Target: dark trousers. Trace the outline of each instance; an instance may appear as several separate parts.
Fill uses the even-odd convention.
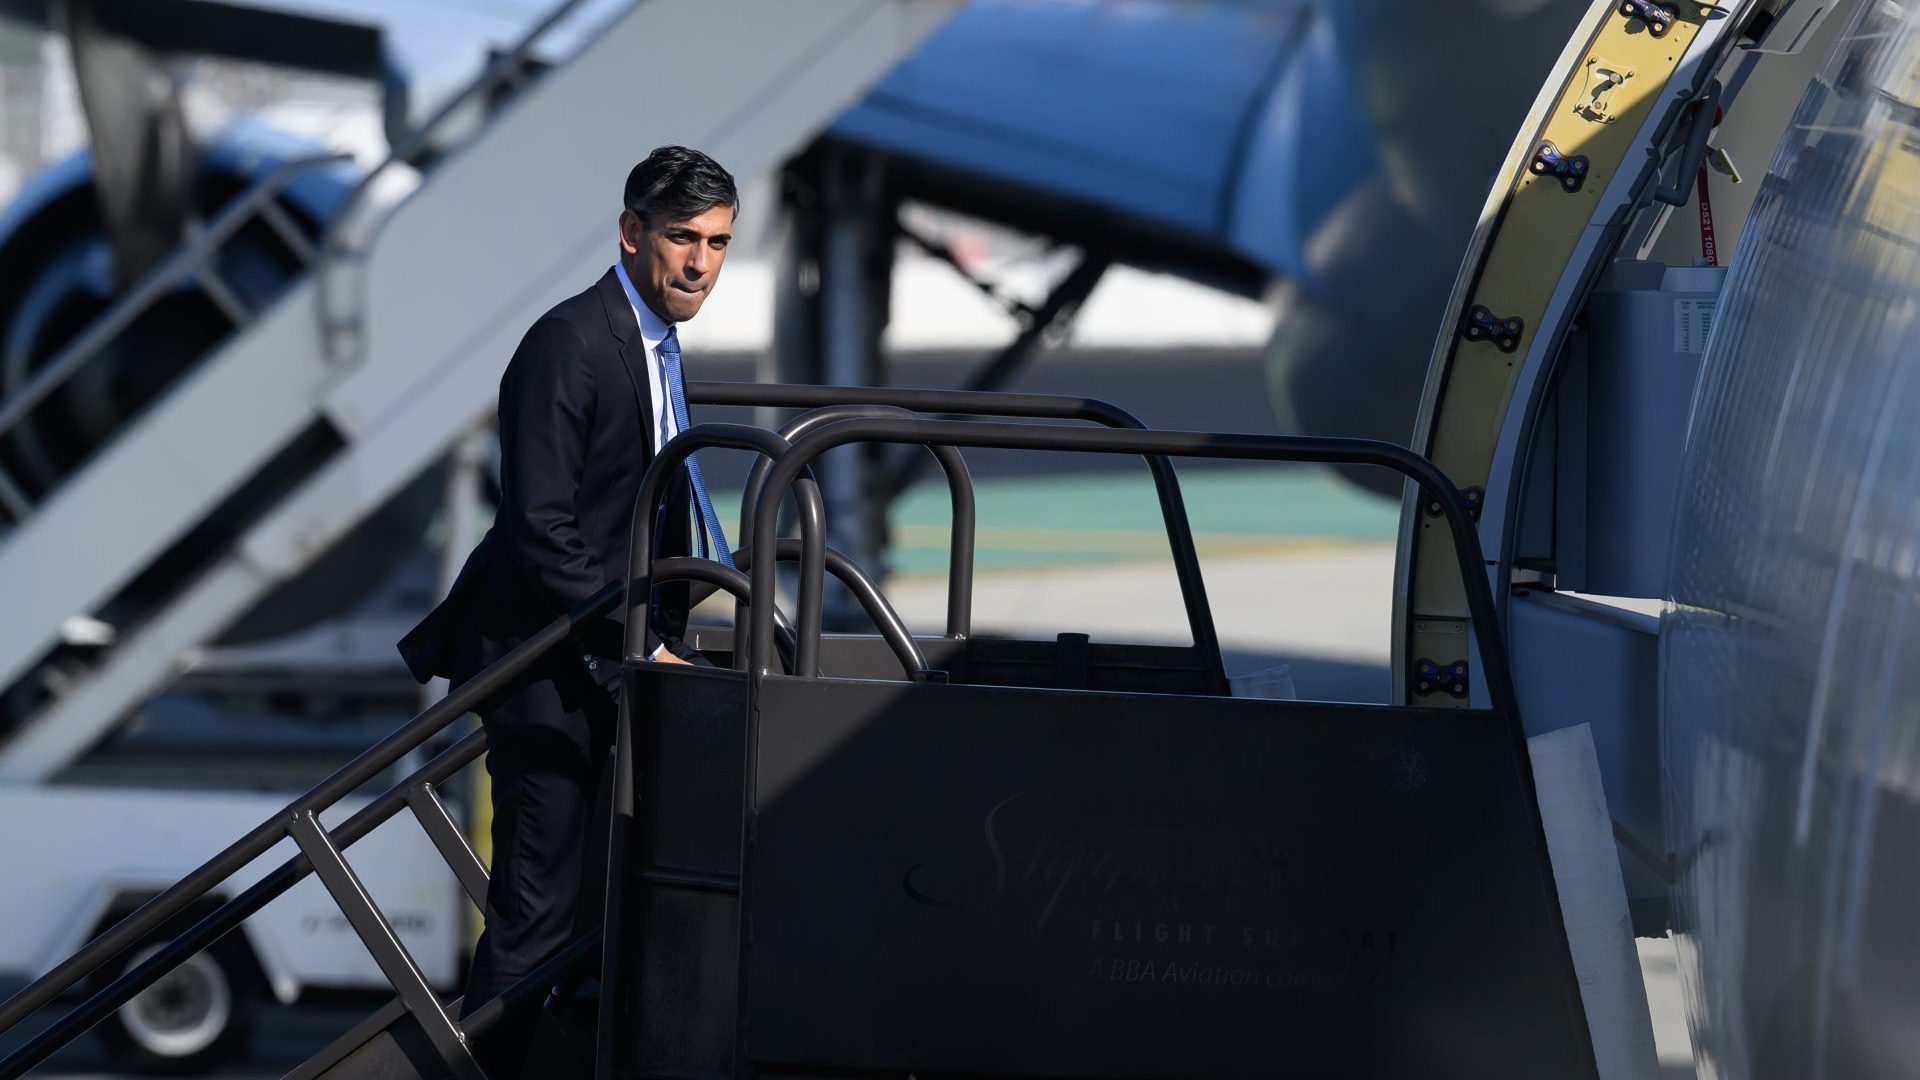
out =
[[[613,737],[618,681],[610,689],[597,686],[581,671],[563,667],[525,684],[481,712],[488,741],[487,768],[492,780],[493,854],[483,933],[477,945],[462,1007],[465,1017],[598,923],[603,897],[583,894],[583,877],[597,881],[601,875],[584,873],[602,853],[590,848],[590,833],[602,772]]]

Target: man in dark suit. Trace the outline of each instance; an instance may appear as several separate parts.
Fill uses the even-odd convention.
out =
[[[619,260],[592,287],[554,307],[531,327],[504,371],[499,397],[502,497],[495,523],[471,555],[446,600],[399,644],[416,679],[446,676],[457,686],[621,575],[628,563],[630,521],[642,476],[660,447],[688,424],[675,324],[695,316],[718,278],[739,203],[733,178],[707,155],[683,147],[656,149],[628,175],[618,224]],[[463,1011],[469,1014],[598,921],[598,898],[581,896],[589,823],[613,728],[623,627],[617,615],[594,623],[479,708],[489,745],[487,766],[493,781],[493,861],[482,935],[472,964]],[[707,554],[731,562],[695,460],[667,486],[658,555]],[[697,662],[697,655],[682,642],[688,594],[684,585],[657,590],[646,640],[650,655],[659,662]]]

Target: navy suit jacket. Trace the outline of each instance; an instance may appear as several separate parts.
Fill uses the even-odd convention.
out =
[[[609,583],[625,576],[630,554],[630,522],[642,476],[652,461],[657,406],[651,399],[644,343],[626,293],[611,269],[595,285],[555,306],[529,329],[502,376],[499,397],[502,498],[493,526],[471,554],[446,599],[398,643],[411,672],[420,682],[439,675],[460,682],[491,663]],[[618,673],[625,612],[617,607],[614,615],[576,630],[572,650],[549,661],[588,667],[595,681],[607,685]],[[648,652],[663,643],[678,653],[686,619],[688,589],[682,583],[657,589],[646,639]],[[690,516],[686,472],[680,469],[665,494],[666,512],[656,557],[690,554]]]

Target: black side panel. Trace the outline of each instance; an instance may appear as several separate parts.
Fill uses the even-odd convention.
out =
[[[733,1076],[738,976],[738,898],[734,895],[704,895],[684,890],[655,888],[641,891],[628,911],[642,922],[641,969],[637,987],[637,1014],[617,1036],[633,1076],[725,1079]]]
[[[740,851],[748,684],[744,675],[729,671],[641,666],[626,672],[635,712],[639,845],[628,890],[629,960],[615,976],[628,981],[622,999],[633,1012],[619,1020],[618,1046],[623,1068],[638,1076],[732,1078],[737,1005]]]
[[[950,686],[767,679],[759,695],[755,842],[749,856],[745,1048],[769,1072],[786,1069],[1211,1080],[1218,1077],[1554,1078],[1594,1076],[1593,1060],[1514,719],[1484,713]]]

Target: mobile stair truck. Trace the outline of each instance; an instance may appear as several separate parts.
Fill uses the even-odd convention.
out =
[[[1593,1055],[1536,804],[1523,734],[1467,502],[1446,478],[1411,451],[1372,441],[1143,431],[1119,410],[1088,400],[947,392],[695,384],[696,402],[824,406],[777,433],[736,425],[698,425],[667,448],[642,486],[631,573],[409,724],[25,993],[45,995],[147,933],[233,869],[289,835],[303,853],[195,925],[20,1050],[5,1068],[19,1072],[308,873],[318,875],[396,987],[396,1000],[294,1074],[300,1076],[483,1075],[491,1034],[540,1039],[546,1068],[618,1075],[891,1074],[1209,1076],[1336,1071],[1351,1075],[1592,1076]],[[410,807],[472,896],[487,877],[432,791],[481,752],[474,733],[334,829],[315,816],[567,637],[569,627],[676,578],[736,596],[739,629],[699,629],[694,643],[722,667],[668,672],[633,661],[616,745],[605,926],[464,1022],[432,991],[346,861],[344,849],[394,813]],[[1469,709],[1232,700],[1226,684],[1169,456],[1364,464],[1399,470],[1438,505],[1459,551],[1491,705]],[[985,639],[969,633],[973,499],[959,446],[1145,454],[1155,470],[1196,642],[1182,647]],[[863,569],[824,547],[824,512],[807,463],[829,447],[863,441],[929,445],[941,460],[955,505],[949,625],[940,637],[914,638]],[[747,448],[766,457],[750,482],[741,571],[698,559],[647,560],[662,481],[696,448]],[[540,1010],[549,989],[569,968],[602,972],[597,1025]],[[877,626],[874,634],[822,635],[819,622],[825,572],[845,582]],[[798,602],[790,621],[765,603],[780,559],[799,560]],[[1098,428],[926,419],[926,413],[1095,418]],[[790,490],[799,505],[799,539],[776,536],[776,513]]]
[[[0,1080],[21,1074],[300,880],[317,875],[395,989],[395,1000],[294,1073],[295,1077],[485,1076],[488,1065],[534,1039],[540,1075],[687,1077],[1603,1077],[1645,1075],[1653,1054],[1618,859],[1661,865],[1660,810],[1630,781],[1651,771],[1645,629],[1518,573],[1542,509],[1583,501],[1609,463],[1597,453],[1538,466],[1564,352],[1605,268],[1685,187],[1705,153],[1713,115],[1737,96],[1715,79],[1734,54],[1788,23],[1782,5],[1603,2],[1590,5],[1497,179],[1440,325],[1413,447],[1357,440],[1147,430],[1094,400],[862,388],[692,385],[693,402],[815,409],[778,432],[733,425],[694,426],[661,453],[636,504],[631,571],[0,1006],[0,1030],[45,1007],[287,837],[300,850],[0,1061]],[[469,1018],[433,990],[349,863],[349,847],[402,809],[411,810],[472,898],[488,878],[433,791],[482,752],[473,733],[335,826],[318,816],[593,619],[670,579],[736,598],[735,628],[694,631],[714,670],[655,666],[630,653],[613,770],[603,925]],[[1406,479],[1395,612],[1395,703],[1375,706],[1230,697],[1170,457],[1335,463],[1393,470]],[[974,447],[1144,455],[1154,470],[1194,634],[1191,646],[1109,645],[1067,631],[1048,641],[995,640],[970,633],[972,494],[959,450]],[[863,568],[825,547],[825,512],[808,465],[826,449],[856,443],[926,445],[939,458],[953,495],[948,625],[939,636],[911,635]],[[669,471],[702,446],[756,452],[738,571],[701,560],[649,560],[654,506]],[[876,626],[871,635],[820,632],[825,574],[844,582]],[[1592,366],[1589,441],[1640,420]],[[596,1001],[547,1008],[548,990],[569,973],[599,977]],[[775,610],[778,562],[798,562],[797,603]],[[1613,281],[1616,305],[1635,287],[1665,304],[1674,282]],[[778,536],[778,513],[791,495],[799,535]],[[1676,378],[1661,393],[1684,401],[1691,384]]]

